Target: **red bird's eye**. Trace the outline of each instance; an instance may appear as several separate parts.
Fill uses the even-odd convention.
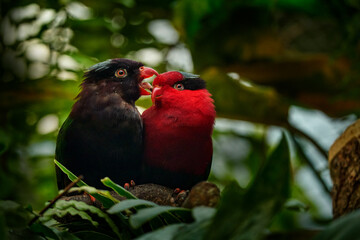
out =
[[[184,85],[180,83],[174,85],[174,89],[181,91],[184,90]]]
[[[118,78],[123,78],[127,76],[127,72],[126,69],[119,69],[115,72],[115,76]]]

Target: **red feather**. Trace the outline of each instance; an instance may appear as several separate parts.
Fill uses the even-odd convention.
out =
[[[152,98],[154,105],[144,112],[142,116],[145,130],[145,163],[149,166],[159,168],[170,172],[194,175],[202,177],[204,181],[208,176],[208,170],[211,164],[213,151],[211,138],[215,116],[215,111],[211,95],[206,89],[192,90],[184,90],[180,91],[173,88],[173,85],[184,78],[182,74],[178,72],[168,72],[159,75],[153,82],[154,90],[152,94]],[[160,184],[166,185],[166,182]]]

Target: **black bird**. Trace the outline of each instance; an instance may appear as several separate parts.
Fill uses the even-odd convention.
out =
[[[142,82],[143,79],[159,74],[154,69],[144,67],[142,63],[126,59],[110,59],[90,67],[84,76],[80,92],[70,114],[60,129],[57,139],[55,158],[76,175],[83,174],[85,183],[98,188],[104,187],[99,179],[107,176],[117,183],[122,185],[131,180],[137,181],[140,176],[143,151],[143,124],[139,113],[135,106],[135,102],[140,96],[148,93],[142,88],[150,85]],[[58,189],[62,189],[71,182],[60,169],[56,167]]]

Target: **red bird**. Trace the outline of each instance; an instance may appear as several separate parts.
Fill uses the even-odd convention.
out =
[[[142,115],[145,135],[144,138],[145,151],[144,155],[145,171],[145,182],[154,183],[173,188],[189,189],[194,185],[199,182],[207,179],[210,171],[213,151],[211,137],[216,113],[211,95],[206,89],[205,81],[198,76],[193,74],[175,71],[171,71],[159,75],[154,79],[152,97],[153,106],[146,110]]]

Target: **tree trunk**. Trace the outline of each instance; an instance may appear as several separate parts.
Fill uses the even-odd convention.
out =
[[[360,119],[359,119],[345,130],[345,132],[334,142],[329,151],[329,162],[330,172],[333,183],[332,197],[334,218],[339,217],[356,209],[360,208]]]

